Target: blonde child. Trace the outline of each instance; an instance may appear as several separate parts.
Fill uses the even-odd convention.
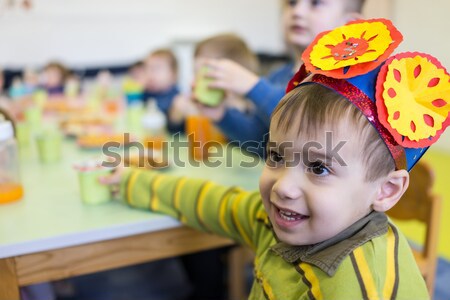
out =
[[[196,45],[194,53],[194,68],[195,73],[198,73],[200,69],[206,65],[209,60],[222,59],[227,59],[235,63],[249,71],[257,73],[259,68],[259,62],[256,55],[248,46],[243,39],[236,35],[231,33],[225,33],[210,37],[201,41]],[[245,113],[253,109],[252,103],[248,101],[241,95],[237,94],[232,91],[226,90],[223,105],[233,110],[233,108]]]
[[[212,60],[225,59],[238,65],[249,72],[258,72],[259,66],[259,62],[257,56],[249,47],[243,39],[236,35],[231,33],[222,33],[202,40],[197,43],[194,51],[194,73],[196,74]],[[229,90],[224,90],[224,100],[216,107],[209,107],[200,105],[196,105],[192,108],[192,100],[198,104],[198,102],[194,95],[190,96],[184,95],[177,97],[170,115],[172,119],[183,120],[187,115],[193,111],[197,114],[200,107],[200,112],[206,115],[214,121],[223,117],[216,115],[226,111],[229,115],[252,116],[255,112],[255,108],[251,101],[241,95]],[[232,139],[234,136],[234,127],[230,128],[225,124],[218,122],[221,130],[227,137]],[[264,124],[260,119],[252,119],[253,122],[251,126],[255,132],[265,127]],[[260,131],[261,136],[266,131]]]
[[[271,113],[284,94],[286,84],[302,63],[297,59],[318,33],[329,30],[361,17],[361,11],[364,0],[282,0],[283,22],[283,29],[286,42],[291,49],[295,57],[296,64],[289,63],[274,71],[265,78],[261,78],[255,73],[244,68],[230,60],[225,59],[209,60],[208,65],[212,68],[208,75],[216,80],[209,86],[223,89],[244,96],[252,101],[256,107],[256,111],[252,114],[247,115],[237,112],[232,112],[223,106],[215,110],[207,109],[202,112],[213,118],[222,130],[226,132],[229,138],[243,143],[249,141],[262,142],[269,128],[269,121]]]
[[[440,105],[449,101],[450,76],[436,59],[426,54],[414,52],[401,53],[389,58],[403,37],[388,20],[377,19],[356,22],[320,35],[306,51],[302,57],[309,74],[300,69],[288,85],[288,92],[274,110],[271,119],[267,161],[261,177],[259,192],[246,192],[234,187],[224,187],[203,180],[172,177],[154,172],[132,171],[122,174],[121,195],[129,206],[145,209],[156,207],[156,211],[170,215],[197,229],[230,237],[254,250],[256,254],[254,283],[249,299],[429,299],[425,284],[406,239],[384,214],[399,201],[409,184],[409,171],[450,124],[450,107]],[[119,172],[103,181],[109,183],[117,182]],[[431,109],[424,101],[430,101],[437,109]],[[422,113],[425,122],[414,117]],[[183,199],[173,199],[174,195],[183,195]],[[159,205],[152,205],[149,201],[157,201]],[[437,93],[443,98],[436,102]],[[197,197],[201,194],[201,206]],[[431,117],[435,122],[425,121]]]

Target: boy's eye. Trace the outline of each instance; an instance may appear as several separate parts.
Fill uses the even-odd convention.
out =
[[[311,4],[313,7],[318,6],[321,4],[322,4],[323,0],[312,0],[311,3]]]
[[[326,167],[324,163],[320,161],[318,161],[310,164],[307,168],[307,172],[309,172],[315,175],[320,176],[325,176],[330,174],[330,170]]]
[[[288,3],[286,4],[292,7],[296,6],[296,5],[298,1],[299,0],[287,0],[286,2]]]
[[[279,163],[283,161],[283,157],[277,152],[272,150],[270,150],[267,159],[268,163],[271,164],[269,163],[275,164]]]

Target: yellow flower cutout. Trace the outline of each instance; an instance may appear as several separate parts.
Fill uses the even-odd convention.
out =
[[[450,77],[446,71],[434,57],[417,52],[415,53],[403,53],[395,56],[389,60],[381,70],[378,78],[379,82],[377,88],[377,104],[380,120],[391,133],[399,144],[403,146],[416,148],[429,146],[437,140],[440,135],[450,123]]]
[[[393,25],[389,20],[383,19],[374,19],[370,20],[360,20],[348,23],[347,25],[339,27],[331,31],[325,32],[317,36],[313,43],[305,50],[302,57],[307,69],[313,73],[317,73],[336,78],[348,78],[367,73],[380,65],[393,51],[403,39],[402,35]]]

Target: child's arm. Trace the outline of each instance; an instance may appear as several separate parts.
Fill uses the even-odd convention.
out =
[[[269,118],[274,109],[284,95],[287,83],[291,76],[290,72],[284,84],[275,84],[269,80],[264,79],[253,73],[237,63],[227,59],[221,59],[219,60],[210,60],[206,63],[212,70],[208,72],[208,76],[215,79],[210,85],[210,87],[223,89],[227,91],[231,91],[239,95],[244,96],[249,99],[255,104],[258,111],[267,118]]]
[[[218,59],[216,60],[209,60],[207,64],[210,70],[207,74],[209,78],[210,77],[216,79],[209,85],[212,87],[222,89],[226,91],[230,91],[239,95],[245,95],[255,86],[259,79],[259,76],[255,74],[239,64],[231,60],[227,59]]]
[[[254,242],[256,218],[264,212],[259,192],[247,192],[235,187],[225,187],[206,180],[165,175],[157,172],[131,169],[126,171],[122,176],[120,187],[121,198],[131,206],[136,208],[145,209],[169,215],[179,220],[183,223],[202,231],[214,233],[231,238],[254,249]],[[102,180],[105,184],[107,181]]]

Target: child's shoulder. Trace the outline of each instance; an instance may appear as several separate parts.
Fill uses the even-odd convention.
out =
[[[416,263],[407,240],[394,224],[389,223],[387,233],[374,237],[352,251],[342,264],[335,274],[337,280],[353,281],[357,285],[363,294],[368,295],[378,295],[378,298],[412,299],[428,299],[428,295],[425,283]]]

